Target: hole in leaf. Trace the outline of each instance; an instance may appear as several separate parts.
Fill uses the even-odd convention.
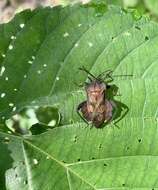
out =
[[[66,31],[63,35],[63,37],[68,37],[69,35],[68,31],[67,33]]]
[[[25,24],[23,23],[22,22],[19,26],[21,27],[19,28],[24,28]]]
[[[14,103],[10,102],[12,103],[9,103],[9,106],[12,107],[14,106]]]
[[[136,26],[134,27],[138,30],[140,30],[142,29],[138,26]]]
[[[138,139],[139,144],[142,140],[143,139]]]
[[[39,107],[39,108],[35,110],[36,117],[39,121],[41,123],[45,125],[48,125],[49,127],[53,127],[58,124],[60,120],[60,116],[57,108],[56,108],[49,106],[42,106],[44,107]]]
[[[96,158],[92,157],[92,161],[93,160]]]
[[[73,142],[74,140],[75,144],[77,141],[77,136],[75,134]]]
[[[122,186],[125,186],[125,184],[122,184]]]
[[[79,157],[77,160],[78,162],[81,161]]]
[[[3,98],[7,95],[5,93],[1,93],[1,98]]]
[[[104,167],[108,166],[106,165],[108,164],[104,163]]]
[[[11,140],[7,137],[4,138],[4,143],[8,144],[10,141]]]
[[[92,47],[93,45],[93,43],[92,42],[88,42],[89,47]]]
[[[13,45],[9,45],[8,49],[9,47],[9,50],[11,50],[13,49]]]
[[[35,157],[33,160],[33,164],[36,165],[38,164],[38,161]]]
[[[99,148],[98,146],[99,149],[102,148],[102,144],[99,144]]]
[[[115,37],[111,37],[112,41],[114,38]]]
[[[131,148],[127,147],[127,151],[128,150]]]
[[[35,60],[35,56],[32,56],[32,60]]]
[[[25,162],[23,161],[21,161],[22,165],[25,165]]]
[[[24,180],[24,185],[27,185],[28,183],[28,181],[26,180]]]
[[[148,41],[149,39],[149,37],[147,36],[145,36],[145,41]]]
[[[15,174],[15,178],[19,177],[17,176],[19,175]]]

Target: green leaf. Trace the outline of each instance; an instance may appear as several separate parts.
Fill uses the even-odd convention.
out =
[[[76,113],[76,108],[79,103],[85,99],[84,93],[84,89],[78,88],[75,83],[83,83],[88,76],[78,71],[79,67],[84,65],[88,69],[95,74],[97,74],[107,69],[113,70],[115,74],[124,75],[133,74],[133,77],[116,78],[115,83],[119,88],[122,97],[117,99],[126,104],[132,110],[129,116],[138,116],[137,105],[137,98],[132,98],[132,104],[129,97],[132,93],[130,83],[133,87],[133,91],[138,88],[134,95],[140,97],[140,109],[142,108],[145,94],[144,83],[150,86],[153,81],[156,74],[156,69],[153,71],[155,64],[151,64],[155,59],[157,55],[156,47],[157,33],[157,24],[148,21],[144,19],[136,21],[130,13],[126,13],[118,8],[112,8],[101,17],[96,17],[96,12],[95,7],[82,7],[78,6],[62,8],[58,7],[53,10],[49,8],[33,12],[34,15],[20,32],[16,36],[16,40],[11,41],[12,50],[6,49],[6,56],[1,63],[5,69],[0,80],[1,85],[0,88],[1,95],[0,102],[0,118],[8,117],[11,114],[13,114],[27,106],[39,106],[43,105],[58,106],[63,115],[63,119],[65,123],[69,123],[69,120],[80,121]],[[149,55],[145,59],[146,52],[147,46]],[[148,79],[152,72],[153,79]],[[145,115],[148,115],[149,110],[145,110]],[[146,93],[152,96],[151,90]],[[143,96],[139,96],[141,90]],[[117,26],[113,23],[117,22]]]
[[[6,184],[7,190],[23,189],[44,190],[54,189],[58,190],[63,189],[77,189],[81,190],[94,189],[111,189],[116,190],[127,189],[140,189],[145,190],[158,189],[157,176],[158,152],[157,117],[158,113],[157,104],[158,106],[157,97],[158,91],[157,78],[158,66],[157,68],[158,48],[158,27],[157,23],[152,22],[145,18],[139,19],[134,17],[133,14],[116,7],[110,6],[99,17],[96,13],[96,7],[88,6],[88,7],[76,5],[77,6],[61,8],[61,7],[43,9],[33,12],[31,18],[17,34],[16,39],[9,45],[2,50],[6,57],[2,56],[1,68],[6,68],[1,70],[0,89],[1,94],[0,103],[0,116],[4,119],[15,113],[25,107],[34,106],[57,106],[62,116],[62,122],[63,126],[55,128],[43,134],[26,138],[8,135],[9,134],[0,132],[0,145],[8,159],[7,165],[3,164],[6,160],[5,158],[0,161],[0,167],[2,167],[2,185]],[[82,101],[86,100],[84,89],[78,87],[75,83],[84,83],[87,79],[87,75],[77,69],[84,65],[89,71],[96,75],[108,69],[113,70],[115,75],[133,75],[132,77],[124,76],[116,77],[113,83],[118,89],[120,96],[114,98],[117,104],[119,109],[123,108],[122,103],[129,108],[128,114],[117,124],[119,128],[115,127],[111,124],[101,130],[94,128],[90,129],[78,116],[76,112],[76,108]],[[69,123],[73,121],[73,125],[64,125]],[[9,26],[9,23],[3,26]]]
[[[30,10],[27,10],[25,11],[20,14],[15,16],[15,17],[10,23],[6,24],[4,24],[0,25],[0,56],[1,54],[0,59],[0,66],[1,66],[5,56],[6,56],[5,54],[11,41],[15,39],[16,35],[21,31],[21,26],[23,26],[23,24],[27,23],[32,18],[33,14]]]
[[[156,0],[144,0],[144,2],[148,10],[153,14],[157,16],[158,16],[158,1]]]
[[[123,0],[123,3],[125,7],[135,7],[138,3],[140,0]]]
[[[104,130],[91,129],[85,125],[77,124],[62,127],[58,127],[48,132],[38,136],[33,136],[29,138],[22,138],[0,133],[1,143],[4,144],[4,138],[8,137],[9,141],[8,146],[11,158],[13,160],[12,167],[6,173],[6,177],[7,189],[42,189],[46,190],[51,189],[114,189],[138,189],[149,190],[158,188],[157,177],[158,149],[157,141],[158,143],[157,127],[157,123],[150,119],[145,122],[136,118],[132,120],[122,120],[121,125],[121,129],[110,127],[102,129]]]

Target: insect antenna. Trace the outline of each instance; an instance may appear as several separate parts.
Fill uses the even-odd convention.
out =
[[[110,75],[114,72],[111,70],[107,70],[103,72],[96,77],[101,79],[103,76],[103,74],[105,78],[107,75]]]
[[[107,79],[109,79],[105,82],[107,83],[111,82],[115,79],[112,78],[117,77],[126,76],[124,77],[132,76],[130,77],[134,76],[132,74],[128,75],[113,75],[113,71],[111,70],[107,70],[103,72],[96,77],[99,79],[105,81]]]
[[[106,83],[109,83],[113,81],[114,80],[112,76],[113,71],[111,70],[107,70],[103,72],[97,76],[97,79],[102,81]]]
[[[126,76],[124,77],[132,76],[130,77],[134,76],[132,74],[130,75],[112,75],[113,77],[117,77]]]

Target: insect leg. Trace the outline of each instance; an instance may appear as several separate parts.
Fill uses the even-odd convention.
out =
[[[97,78],[102,78],[104,74],[106,76],[108,73],[112,73],[113,72],[112,70],[107,70],[98,75]],[[105,74],[106,74],[106,75]],[[105,77],[104,78],[105,78]]]
[[[88,76],[88,78],[90,81],[91,83],[93,81],[91,77]]]
[[[108,70],[104,77],[101,77],[101,75],[99,76],[101,80],[102,80],[107,84],[113,81],[114,80],[112,76],[113,71],[109,70]]]
[[[89,125],[89,124],[85,118],[81,115],[80,110],[85,104],[86,102],[85,100],[84,102],[80,103],[77,108],[77,112],[81,119]]]
[[[104,79],[106,84],[113,82],[114,78],[113,80],[112,76],[109,76],[105,78],[110,78],[107,80]]]

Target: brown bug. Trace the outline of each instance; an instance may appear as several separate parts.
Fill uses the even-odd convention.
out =
[[[101,125],[105,122],[109,123],[108,122],[112,121],[115,116],[117,109],[117,107],[114,101],[110,100],[107,99],[106,94],[107,88],[111,87],[108,84],[108,83],[113,81],[112,75],[111,77],[112,71],[110,70],[108,70],[104,72],[96,77],[83,67],[84,68],[78,68],[81,70],[87,73],[88,74],[88,78],[90,81],[90,82],[85,84],[85,89],[87,96],[87,100],[79,104],[77,108],[77,112],[82,119],[87,123],[90,122],[97,128],[101,127]],[[80,114],[80,110],[81,112],[83,114]],[[115,111],[115,113],[112,112]]]

